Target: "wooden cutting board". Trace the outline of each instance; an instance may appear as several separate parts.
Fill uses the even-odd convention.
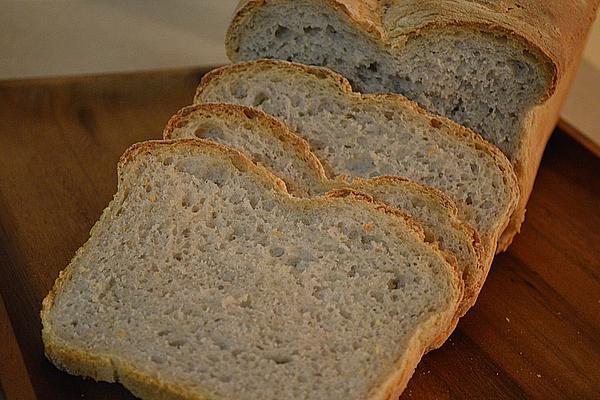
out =
[[[130,143],[160,136],[167,118],[190,101],[203,70],[169,72],[28,81],[0,82],[0,293],[0,380],[7,399],[128,399],[133,397],[118,384],[99,383],[70,376],[54,368],[44,357],[40,333],[39,312],[41,301],[78,247],[86,241],[89,230],[116,190],[116,161]],[[549,144],[529,206],[526,223],[509,251],[497,257],[477,305],[460,322],[456,331],[444,347],[425,356],[402,398],[432,399],[495,398],[588,399],[600,397],[600,161],[596,147],[588,150],[558,128]]]

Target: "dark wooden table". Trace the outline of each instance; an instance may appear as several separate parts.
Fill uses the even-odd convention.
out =
[[[0,293],[0,380],[7,399],[127,399],[132,397],[120,385],[93,382],[59,372],[44,358],[38,316],[41,301],[76,250],[88,237],[88,232],[116,190],[116,160],[132,142],[158,137],[169,116],[191,101],[201,70],[61,79],[0,82]],[[465,317],[444,347],[424,357],[403,397],[425,399],[505,398],[576,399],[600,399],[600,160],[595,147],[585,148],[559,128],[549,143],[529,206],[525,226],[508,252],[497,257],[476,307]]]

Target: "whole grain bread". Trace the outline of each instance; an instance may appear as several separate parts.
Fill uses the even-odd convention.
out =
[[[228,31],[226,42],[229,58],[235,62],[266,58],[274,58],[329,67],[345,75],[357,90],[365,92],[398,92],[416,101],[429,110],[448,117],[481,134],[501,149],[512,161],[519,180],[521,199],[509,226],[500,240],[500,249],[506,249],[519,229],[524,218],[525,208],[546,142],[558,118],[560,108],[580,59],[586,35],[595,16],[600,0],[526,0],[489,1],[449,0],[272,0],[242,0]]]
[[[458,311],[459,316],[464,315],[474,304],[485,280],[488,270],[483,264],[478,235],[472,227],[459,219],[456,206],[450,198],[436,189],[424,186],[405,178],[397,177],[384,177],[368,179],[355,178],[351,180],[328,179],[319,160],[311,151],[307,142],[290,131],[285,124],[260,110],[240,105],[213,103],[206,103],[187,107],[181,110],[169,120],[164,131],[164,139],[200,138],[223,144],[241,151],[254,162],[263,165],[284,181],[290,193],[300,197],[309,197],[345,188],[363,193],[378,201],[407,213],[423,227],[426,241],[433,242],[455,259],[464,282],[465,292]]]
[[[510,162],[498,149],[473,132],[445,118],[428,113],[401,95],[389,94],[366,95],[354,92],[346,79],[328,69],[274,60],[259,60],[222,67],[212,71],[203,77],[195,97],[195,103],[220,102],[242,104],[260,109],[282,120],[293,131],[308,141],[312,150],[321,161],[327,174],[332,177],[346,176],[353,177],[402,176],[445,192],[457,205],[460,219],[470,224],[479,232],[484,255],[483,264],[490,267],[498,239],[508,223],[518,201],[518,185]]]
[[[58,367],[68,372],[110,382],[119,382],[143,399],[395,399],[402,392],[424,350],[440,338],[452,323],[462,292],[457,272],[436,247],[425,242],[418,225],[398,211],[377,205],[351,193],[302,200],[288,195],[283,182],[233,149],[202,140],[144,142],[131,147],[120,160],[118,191],[91,231],[91,237],[79,250],[44,301],[41,315],[46,356]]]

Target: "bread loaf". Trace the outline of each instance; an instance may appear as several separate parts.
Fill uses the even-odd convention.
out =
[[[556,122],[561,103],[569,87],[570,79],[577,67],[586,34],[595,16],[600,0],[567,1],[563,0],[457,1],[453,0],[293,0],[242,0],[229,30],[226,41],[229,58],[235,62],[266,58],[274,58],[329,67],[345,75],[357,90],[364,92],[394,92],[404,94],[429,110],[448,117],[477,132],[500,148],[512,162],[519,179],[521,200],[509,226],[501,239],[500,248],[505,249],[519,229],[524,217],[525,209],[545,144]]]

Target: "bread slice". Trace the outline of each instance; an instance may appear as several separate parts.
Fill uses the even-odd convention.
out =
[[[446,116],[482,135],[501,149],[514,164],[521,190],[521,202],[502,240],[502,248],[506,248],[520,227],[545,144],[558,118],[560,107],[580,59],[586,36],[595,17],[600,0],[567,1],[563,0],[508,0],[504,1],[430,0],[377,1],[373,0],[280,0],[274,1],[242,0],[228,31],[226,42],[229,58],[234,62],[271,58],[329,67],[346,76],[357,90],[368,93],[381,92],[401,93],[431,111]]]
[[[256,107],[280,119],[307,141],[330,175],[368,178],[386,175],[399,175],[446,192],[456,202],[460,218],[473,226],[479,232],[485,254],[484,265],[491,265],[498,238],[506,226],[518,200],[518,188],[511,164],[501,152],[472,131],[448,120],[428,113],[402,96],[390,94],[364,95],[354,92],[346,79],[328,69],[272,60],[261,60],[219,68],[205,75],[196,93],[195,102],[228,102]]]
[[[289,196],[282,182],[238,152],[218,144],[197,140],[144,142],[129,149],[120,160],[118,191],[92,230],[90,239],[77,253],[43,303],[41,315],[46,355],[56,366],[71,373],[122,384],[143,399],[394,399],[400,394],[423,352],[451,323],[462,292],[458,274],[435,247],[424,242],[417,225],[396,211],[370,203],[358,196],[300,199]]]
[[[249,156],[251,160],[266,167],[284,181],[290,193],[300,197],[308,197],[322,194],[335,189],[347,188],[369,195],[375,200],[404,211],[423,227],[426,240],[438,244],[440,248],[456,259],[460,273],[464,281],[465,291],[458,313],[460,317],[473,306],[485,279],[488,270],[482,263],[478,236],[472,227],[458,219],[456,206],[447,196],[437,190],[400,177],[386,177],[367,179],[356,178],[350,181],[328,179],[319,160],[311,151],[306,141],[289,131],[286,125],[261,111],[250,107],[228,104],[210,103],[186,107],[171,118],[164,131],[164,139],[199,138],[223,144],[236,149]]]

